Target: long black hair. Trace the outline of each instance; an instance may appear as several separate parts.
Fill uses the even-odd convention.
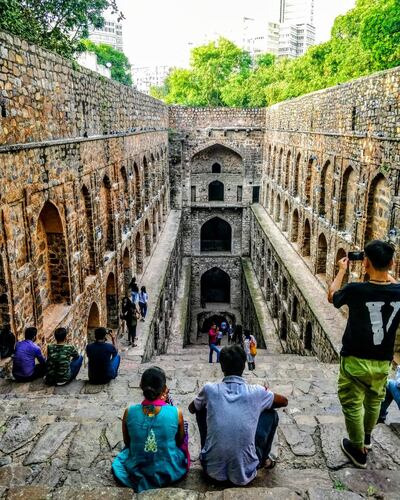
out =
[[[146,370],[142,375],[140,386],[143,392],[145,398],[151,401],[156,400],[161,394],[166,385],[166,377],[165,372],[160,368],[155,366]]]

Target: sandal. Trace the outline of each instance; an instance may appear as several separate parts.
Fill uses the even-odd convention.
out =
[[[270,458],[267,458],[263,466],[264,469],[268,470],[272,470],[276,465],[277,461]]]

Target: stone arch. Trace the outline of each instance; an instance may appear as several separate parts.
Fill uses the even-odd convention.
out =
[[[313,331],[311,322],[307,322],[304,338],[304,349],[309,351],[313,350],[312,349]]]
[[[291,318],[292,322],[297,323],[299,322],[299,301],[296,295],[293,295],[292,307]]]
[[[217,162],[215,162],[212,166],[212,173],[221,173],[221,164]]]
[[[288,281],[286,277],[284,276],[283,275],[282,284],[282,299],[286,301],[287,301],[288,297]]]
[[[266,190],[264,206],[267,210],[269,209],[270,195],[270,188],[269,183],[266,188]]]
[[[142,238],[140,233],[139,231],[136,235],[135,242],[136,266],[136,274],[139,275],[143,272],[143,251]]]
[[[267,175],[270,180],[272,169],[272,147],[270,144],[268,149],[267,166]]]
[[[367,243],[372,240],[379,239],[386,239],[389,227],[390,213],[391,195],[390,186],[387,180],[383,174],[378,174],[372,181],[368,192],[367,207],[367,218],[364,242]]]
[[[306,219],[304,225],[303,237],[302,254],[304,256],[310,256],[311,254],[311,227],[308,219]]]
[[[129,291],[129,285],[132,278],[132,271],[130,255],[129,249],[126,247],[123,254],[123,267],[124,287],[125,295],[128,296],[129,294],[128,289]]]
[[[325,236],[322,232],[319,236],[318,241],[317,257],[316,268],[316,273],[319,274],[324,274],[326,273],[327,263],[327,256],[328,248],[327,241]]]
[[[272,288],[271,282],[270,278],[267,278],[266,283],[266,290],[265,288],[266,300],[268,301],[270,300],[270,296]]]
[[[291,150],[288,150],[286,157],[286,162],[284,176],[285,174],[284,181],[284,188],[287,189],[288,189],[290,180],[290,174],[291,154]]]
[[[208,201],[224,201],[224,185],[221,181],[215,180],[210,183],[208,187]]]
[[[0,256],[0,328],[10,324],[11,320],[9,306],[9,294],[4,265],[2,256]]]
[[[88,265],[87,269],[89,274],[96,274],[95,263],[95,257],[94,234],[94,230],[93,217],[91,197],[88,189],[84,184],[82,187],[82,195],[84,207],[85,219],[86,236],[88,259]]]
[[[104,236],[105,244],[105,249],[112,252],[115,248],[114,230],[113,217],[112,198],[111,189],[111,183],[109,178],[106,174],[103,179],[102,192],[102,205],[105,211],[105,221],[104,228],[105,232]]]
[[[283,164],[282,166],[283,160],[283,148],[281,148],[279,154],[278,166],[277,175],[277,184],[280,185],[281,183],[282,178],[282,174]]]
[[[106,287],[106,296],[107,318],[107,327],[113,329],[118,329],[118,303],[116,285],[114,274],[113,272],[110,272],[107,278]]]
[[[271,308],[271,314],[272,318],[277,318],[278,316],[278,299],[276,294],[275,293],[272,295]]]
[[[305,201],[306,205],[311,205],[312,197],[312,179],[314,160],[315,162],[314,157],[311,157],[308,161],[306,170],[305,174],[306,173],[304,181],[304,189]]]
[[[287,199],[284,204],[283,222],[282,227],[283,232],[287,232],[288,230],[289,209],[289,204]]]
[[[210,174],[210,164],[212,171],[213,165],[217,164],[221,166],[221,170],[219,173],[223,170],[224,173],[237,174],[243,174],[243,159],[241,154],[233,148],[222,144],[213,142],[213,143],[206,146],[203,146],[194,153],[191,159],[191,174]]]
[[[157,239],[158,230],[157,226],[158,222],[157,219],[157,211],[156,207],[153,208],[152,217],[152,230],[153,228],[152,234],[153,244],[155,244]]]
[[[144,229],[145,243],[145,253],[146,257],[150,256],[151,252],[151,239],[150,228],[149,223],[147,218],[145,221]]]
[[[279,193],[277,196],[276,202],[276,206],[275,221],[278,223],[282,222],[281,221],[281,198]]]
[[[299,233],[299,214],[297,209],[296,208],[293,212],[292,216],[291,233],[291,242],[296,242],[298,241]]]
[[[141,191],[140,172],[138,166],[136,162],[135,161],[133,165],[134,181],[134,186],[135,210],[136,218],[140,218],[141,208]]]
[[[283,313],[281,317],[280,328],[280,339],[284,341],[288,340],[287,339],[288,328],[288,324],[286,314]]]
[[[293,194],[294,196],[298,196],[299,192],[299,179],[301,171],[301,153],[298,153],[296,159],[295,166],[294,166],[293,187]]]
[[[274,179],[276,178],[277,172],[277,163],[276,165],[277,159],[277,150],[276,146],[274,146],[272,160],[272,173],[271,178]]]
[[[219,217],[213,217],[203,224],[200,231],[201,249],[200,247],[201,252],[207,252],[218,251],[231,252],[232,238],[232,229],[229,223]]]
[[[319,216],[326,216],[327,210],[331,203],[332,195],[333,169],[331,163],[328,159],[324,165],[321,172],[320,191],[319,196]]]
[[[274,217],[275,205],[275,196],[273,188],[271,191],[271,195],[270,200],[271,200],[270,205],[270,214],[272,218]]]
[[[353,168],[350,165],[346,170],[343,176],[342,188],[340,197],[339,216],[339,230],[349,232],[351,232],[353,223],[356,189],[356,174]]]
[[[96,302],[92,302],[88,315],[86,333],[87,331],[87,342],[89,343],[94,341],[95,339],[95,329],[99,327],[100,327],[100,317],[99,310],[98,306]]]
[[[122,224],[124,232],[128,232],[129,220],[129,203],[130,199],[129,190],[128,177],[126,169],[123,165],[120,169],[120,174],[122,183],[121,204],[121,212]]]
[[[149,206],[150,202],[150,179],[149,166],[146,158],[144,155],[143,159],[143,163],[144,181],[144,194],[145,192],[144,200],[145,206]]]
[[[229,275],[221,269],[217,267],[213,267],[201,276],[201,303],[230,303],[230,291],[231,281]]]
[[[37,238],[37,253],[36,258],[38,278],[38,290],[36,290],[37,295],[42,297],[41,305],[44,310],[48,305],[58,303],[70,303],[71,298],[68,265],[66,241],[63,226],[59,212],[56,206],[48,200],[44,205],[39,215],[36,234]]]

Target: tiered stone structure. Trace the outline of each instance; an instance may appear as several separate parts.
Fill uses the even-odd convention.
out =
[[[324,361],[336,360],[344,318],[325,303],[324,290],[333,277],[337,260],[349,250],[359,249],[371,238],[386,238],[398,243],[399,207],[398,197],[399,119],[399,72],[398,68],[264,109],[201,109],[165,106],[160,102],[108,80],[6,34],[1,34],[0,113],[1,210],[0,233],[0,324],[10,323],[19,337],[26,325],[37,325],[43,347],[57,326],[69,326],[74,342],[82,348],[98,324],[120,330],[120,303],[132,276],[152,287],[151,268],[163,273],[155,277],[150,320],[145,327],[140,353],[145,360],[165,348],[179,284],[182,257],[188,259],[184,271],[190,270],[190,309],[192,341],[215,319],[225,318],[236,324],[245,320],[268,346],[260,321],[260,309],[243,274],[243,259],[250,260],[274,328],[284,351],[316,355]],[[350,279],[360,278],[361,269],[353,266]]]

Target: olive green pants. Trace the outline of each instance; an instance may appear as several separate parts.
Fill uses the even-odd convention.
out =
[[[342,408],[349,438],[353,445],[359,448],[363,448],[365,434],[370,434],[377,422],[379,416],[381,404],[385,396],[386,386],[388,375],[390,368],[390,362],[386,361],[362,359],[353,356],[341,357],[338,384],[338,395]]]

